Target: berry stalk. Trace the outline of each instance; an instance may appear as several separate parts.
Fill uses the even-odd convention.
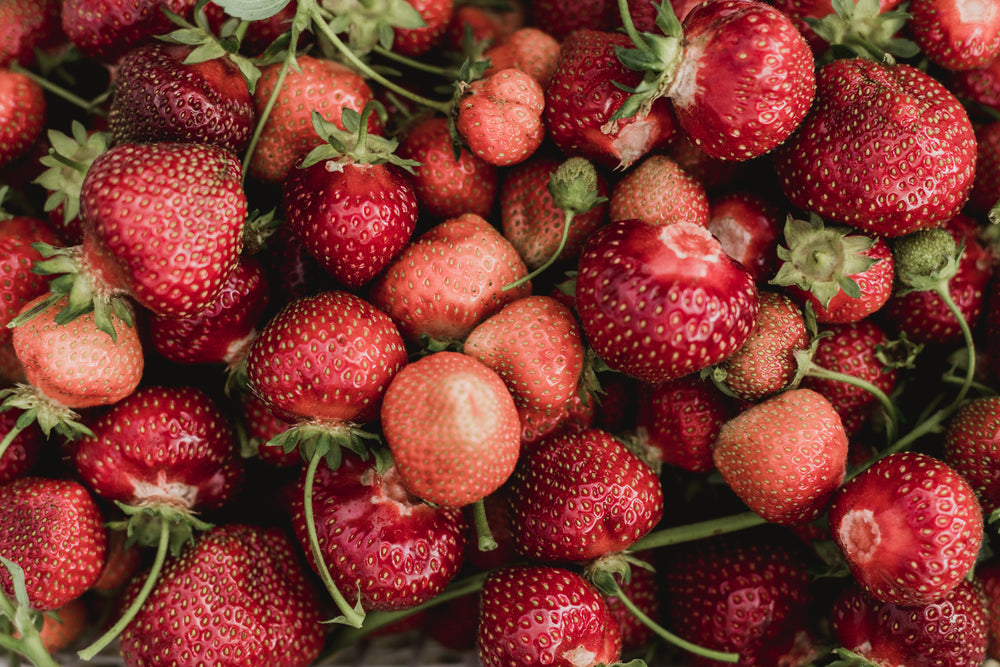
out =
[[[16,604],[0,591],[0,618],[7,616],[20,636],[18,639],[0,632],[0,647],[24,656],[38,667],[59,667],[43,645],[35,620],[36,611],[31,610],[26,591],[24,570],[17,564],[0,555],[0,562],[10,573],[12,578]]]
[[[658,530],[648,534],[633,544],[629,551],[635,552],[704,539],[715,536],[747,529],[767,523],[764,519],[756,513],[751,511],[685,525]]]

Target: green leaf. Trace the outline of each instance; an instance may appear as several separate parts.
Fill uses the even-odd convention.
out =
[[[287,5],[290,0],[212,0],[212,2],[220,7],[230,16],[249,21],[254,21],[269,18],[277,14]]]

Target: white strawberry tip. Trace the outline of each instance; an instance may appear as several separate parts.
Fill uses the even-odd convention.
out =
[[[845,554],[852,561],[862,565],[872,560],[875,556],[882,542],[881,530],[873,512],[868,509],[859,509],[846,512],[837,529],[837,533],[841,547]]]
[[[563,652],[562,656],[566,662],[574,667],[588,667],[595,663],[596,653],[581,645],[573,649]]]
[[[159,505],[166,505],[180,509],[189,510],[195,505],[198,495],[198,487],[180,482],[173,482],[167,481],[165,472],[160,471],[155,483],[143,480],[135,480],[133,488],[133,504],[141,506]]]
[[[678,259],[690,259],[699,260],[710,265],[724,254],[720,243],[706,228],[694,223],[682,222],[661,227],[658,237],[662,244],[673,252]]]

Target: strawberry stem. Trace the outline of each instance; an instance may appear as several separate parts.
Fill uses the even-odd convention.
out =
[[[161,520],[159,538],[153,563],[138,594],[114,625],[88,647],[78,652],[79,657],[85,661],[89,661],[114,640],[136,616],[157,582],[165,560],[171,538],[170,523],[166,520]]]
[[[755,512],[749,511],[737,514],[674,527],[667,528],[651,532],[633,544],[629,551],[635,552],[705,539],[710,537],[738,531],[765,524],[766,520]]]
[[[498,545],[492,534],[488,521],[485,509],[485,502],[482,498],[472,504],[472,508],[479,550],[484,552],[496,549]]]
[[[379,45],[375,45],[372,50],[379,55],[395,61],[409,68],[440,76],[449,79],[455,79],[457,76],[457,72],[451,69],[439,67],[422,62],[418,60],[412,59],[385,48]]]
[[[528,282],[542,273],[550,267],[562,253],[566,243],[570,226],[572,221],[575,217],[575,213],[571,211],[564,211],[564,220],[560,239],[557,248],[544,263],[533,271],[513,282],[503,286],[500,290],[504,292],[518,288]]]
[[[0,617],[7,616],[20,638],[15,638],[0,632],[0,647],[28,657],[37,667],[59,667],[43,644],[40,635],[40,628],[37,624],[38,612],[31,608],[26,588],[25,573],[20,565],[0,555],[0,563],[9,572],[14,595],[13,603],[0,589]]]
[[[12,71],[19,73],[29,78],[45,90],[65,100],[91,114],[106,117],[107,113],[103,110],[97,107],[94,101],[89,101],[73,93],[28,69],[14,62],[7,66]]]
[[[310,550],[316,564],[316,568],[321,579],[343,616],[335,618],[333,622],[340,622],[355,628],[361,628],[365,618],[365,613],[361,607],[360,596],[356,607],[352,607],[344,597],[334,582],[321,551],[317,534],[313,509],[313,490],[319,463],[325,458],[326,454],[320,446],[313,454],[309,462],[304,483],[304,516],[308,537]]]

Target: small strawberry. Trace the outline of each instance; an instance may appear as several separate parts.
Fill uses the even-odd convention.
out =
[[[106,596],[114,596],[121,592],[129,581],[138,571],[142,564],[143,552],[139,545],[129,541],[126,529],[110,528],[106,531],[108,537],[105,561],[99,577],[94,583],[89,590],[95,593]]]
[[[548,438],[522,454],[508,485],[511,531],[516,549],[521,555],[537,561],[564,562],[590,561],[609,554],[623,551],[656,526],[663,514],[663,491],[655,472],[620,442],[606,432],[591,429]]]
[[[971,487],[957,472],[944,463],[926,454],[902,452],[889,454],[847,482],[834,496],[829,512],[831,533],[861,587],[878,600],[900,606],[917,606],[939,601],[955,588],[973,566],[983,537],[982,510]]]
[[[0,4],[0,67],[9,67],[13,62],[29,68],[35,63],[37,56],[36,49],[43,52],[53,49],[66,39],[60,28],[60,15],[62,8],[61,0],[8,0]]]
[[[529,281],[505,291],[503,287],[527,276],[527,268],[510,243],[486,220],[474,214],[464,214],[439,223],[415,239],[371,285],[369,297],[371,302],[390,316],[407,341],[416,342],[423,336],[440,341],[462,341],[480,321],[499,311],[505,304],[531,293],[531,285]]]
[[[944,461],[956,471],[971,485],[984,511],[988,515],[1000,508],[1000,481],[997,474],[997,467],[1000,460],[1000,398],[993,396],[975,398],[959,407],[949,422],[945,434]]]
[[[291,541],[281,531],[240,524],[230,524],[212,529],[164,567],[163,574],[136,618],[122,633],[120,649],[123,662],[130,667],[154,664],[167,655],[185,655],[195,663],[219,665],[253,664],[280,667],[306,667],[318,657],[326,634],[318,598]],[[133,585],[129,595],[135,595],[137,585]]]
[[[302,465],[303,456],[296,450],[285,451],[284,447],[265,446],[270,442],[295,425],[276,416],[259,397],[252,393],[247,393],[240,396],[243,419],[245,423],[245,441],[241,443],[243,457],[255,456],[269,465],[286,468]]]
[[[613,369],[650,383],[675,379],[722,361],[747,341],[758,314],[757,287],[745,269],[726,255],[718,241],[702,226],[681,222],[663,227],[636,220],[622,220],[601,227],[590,236],[579,259],[576,286],[577,309],[586,338],[596,353]]]
[[[381,422],[384,436],[404,484],[415,495],[429,502],[450,507],[460,507],[480,500],[500,487],[513,472],[520,450],[520,425],[514,400],[500,376],[486,365],[470,356],[447,351],[430,354],[409,364],[394,377],[385,394],[381,410]]]
[[[581,576],[567,569],[541,565],[503,567],[491,572],[484,584],[480,596],[480,618],[477,642],[479,659],[485,667],[505,667],[547,664],[556,667],[593,667],[617,663],[621,650],[621,637],[619,624],[600,593]]]
[[[750,190],[737,190],[710,197],[710,211],[707,228],[719,240],[727,254],[742,264],[758,284],[764,284],[773,277],[778,265],[777,249],[781,235],[782,223],[777,207],[766,198]]]
[[[0,167],[10,165],[28,154],[40,137],[47,119],[47,104],[43,90],[39,84],[24,74],[6,69],[0,69]]]
[[[653,224],[665,225],[677,222],[688,222],[706,227],[709,219],[709,201],[703,185],[680,167],[676,162],[664,155],[655,154],[646,157],[626,173],[613,187],[609,203],[610,220],[637,218]]]
[[[16,435],[9,443],[0,457],[0,484],[6,483],[28,474],[40,458],[46,439],[43,433],[36,424],[31,424]],[[20,415],[15,411],[0,411],[0,432],[6,434],[13,430]]]
[[[195,0],[64,0],[62,4],[61,23],[63,31],[75,47],[85,56],[106,63],[113,63],[131,48],[150,41],[156,36],[168,32],[174,26],[162,8],[183,16],[189,15]]]
[[[515,31],[501,43],[491,46],[485,50],[483,57],[490,60],[491,65],[487,72],[509,68],[515,68],[531,76],[539,85],[543,91],[548,87],[556,68],[560,52],[560,42],[550,33],[535,27],[527,26]]]
[[[80,639],[90,627],[90,612],[84,598],[77,598],[43,616],[44,620],[39,632],[41,640],[47,651],[52,654],[64,651]]]
[[[4,508],[0,523],[0,553],[24,569],[29,602],[34,610],[55,609],[80,596],[97,580],[103,564],[106,546],[103,518],[94,499],[83,485],[75,481],[26,476],[0,486],[0,503]],[[6,568],[0,568],[0,588],[9,597],[13,597],[10,574]]]
[[[524,161],[538,149],[545,135],[545,127],[541,118],[545,103],[544,91],[531,76],[516,68],[508,68],[489,73],[472,82],[458,102],[456,129],[472,153],[489,163],[499,166],[510,166]]]
[[[905,10],[912,16],[907,23],[908,32],[925,56],[937,64],[951,70],[970,70],[983,67],[1000,56],[1000,6],[994,3],[975,0],[912,0]]]
[[[454,13],[454,0],[406,0],[417,11],[424,24],[421,28],[413,28],[393,27],[392,51],[411,58],[423,55],[433,50],[442,40]]]
[[[772,396],[747,408],[724,424],[713,447],[713,461],[726,483],[751,509],[770,522],[788,526],[803,525],[816,519],[826,508],[831,497],[845,479],[848,443],[840,417],[826,398],[812,390],[798,388]]]
[[[976,130],[977,152],[976,172],[968,203],[967,212],[981,218],[990,214],[1000,202],[1000,176],[1000,119],[980,125]],[[993,216],[1000,216],[1000,212],[995,212]]]

